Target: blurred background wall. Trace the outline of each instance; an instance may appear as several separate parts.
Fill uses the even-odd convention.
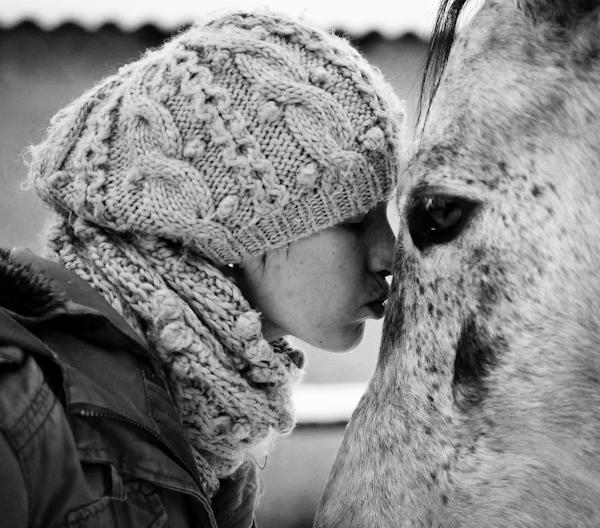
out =
[[[40,234],[48,214],[32,193],[21,190],[27,171],[23,160],[26,147],[40,141],[51,118],[57,111],[98,81],[127,62],[138,57],[147,48],[157,46],[178,27],[139,19],[139,23],[120,24],[118,13],[109,19],[98,17],[91,22],[82,15],[56,17],[56,12],[33,9],[11,18],[6,13],[6,5],[1,5],[0,13],[0,247],[27,246],[35,252],[41,251]],[[308,386],[321,388],[301,417],[300,424],[291,436],[279,442],[266,461],[258,461],[263,468],[264,495],[257,515],[262,528],[298,528],[311,526],[317,502],[341,440],[346,416],[355,404],[375,366],[381,330],[381,323],[372,323],[367,329],[365,340],[357,349],[347,354],[334,355],[303,345],[308,354],[308,364],[304,382]],[[426,39],[416,34],[431,22],[428,18],[412,25],[401,21],[402,11],[398,6],[409,5],[408,1],[396,1],[392,11],[379,13],[381,24],[370,22],[368,27],[329,20],[319,25],[347,35],[369,60],[380,68],[400,96],[408,102],[409,122],[414,114],[418,79],[427,45]],[[341,403],[346,410],[332,419],[313,419],[311,407],[323,409]],[[351,392],[335,391],[337,385],[351,387]],[[394,17],[399,19],[395,27],[389,20]]]

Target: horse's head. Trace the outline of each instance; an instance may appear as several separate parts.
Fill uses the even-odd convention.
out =
[[[426,79],[433,95],[424,101],[422,134],[407,165],[399,195],[402,218],[392,288],[379,363],[367,391],[352,418],[321,503],[316,524],[319,528],[436,527],[600,527],[600,7],[591,0],[488,0],[458,36],[447,59],[444,48],[451,41],[457,14],[465,0],[453,1],[439,20]]]

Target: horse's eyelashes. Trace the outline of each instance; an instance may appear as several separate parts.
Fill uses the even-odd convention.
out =
[[[447,243],[459,234],[473,210],[475,205],[472,201],[453,196],[434,194],[422,194],[413,198],[412,203],[408,210],[407,220],[410,233],[414,244],[419,250],[423,250],[432,245]]]
[[[451,228],[459,222],[462,215],[462,209],[455,201],[443,199],[429,199],[425,204],[425,210],[426,220],[429,220],[430,224],[430,229],[437,231]]]

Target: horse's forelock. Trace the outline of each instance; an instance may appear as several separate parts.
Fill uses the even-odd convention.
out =
[[[439,8],[426,57],[421,80],[420,93],[417,108],[417,125],[424,127],[430,108],[444,73],[453,44],[455,40],[459,18],[469,0],[442,0]]]

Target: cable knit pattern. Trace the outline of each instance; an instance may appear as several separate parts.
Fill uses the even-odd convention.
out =
[[[262,337],[260,315],[251,308],[235,285],[217,267],[236,263],[279,247],[367,211],[388,198],[398,175],[399,128],[403,109],[384,80],[346,41],[275,14],[259,12],[230,14],[193,26],[103,81],[56,115],[43,142],[33,148],[29,182],[58,215],[48,233],[47,254],[95,286],[162,358],[209,497],[218,488],[218,479],[232,474],[247,458],[265,452],[273,438],[294,428],[289,385],[299,376],[303,356],[283,342],[269,345]]]

